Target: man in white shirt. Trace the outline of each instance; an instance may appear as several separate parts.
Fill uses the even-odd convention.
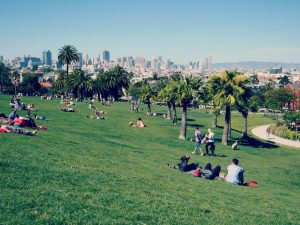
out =
[[[234,158],[232,161],[231,165],[230,165],[227,167],[228,173],[225,179],[226,179],[227,182],[236,184],[241,185],[245,184],[244,183],[244,175],[243,177],[244,169],[242,167],[238,166],[239,161],[237,160],[239,159]]]

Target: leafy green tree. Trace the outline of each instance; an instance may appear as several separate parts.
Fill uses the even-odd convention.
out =
[[[3,93],[4,93],[4,88],[5,86],[9,86],[11,83],[10,75],[11,71],[10,70],[4,63],[0,62],[0,92]]]
[[[231,123],[231,108],[234,104],[235,106],[237,96],[242,94],[244,91],[242,87],[243,83],[247,81],[247,77],[235,71],[224,71],[224,72],[218,75],[213,76],[212,78],[216,85],[216,93],[213,98],[213,99],[217,106],[221,108],[225,106],[225,120],[222,139],[222,144],[227,146],[229,134],[231,129],[230,125]]]
[[[278,89],[274,89],[269,91],[265,94],[266,106],[271,109],[276,110],[282,110],[282,108],[287,104],[289,108],[291,106],[289,105],[297,99],[297,98],[296,94],[290,90],[285,88],[280,88]]]
[[[252,86],[258,85],[259,83],[258,75],[257,74],[253,74],[255,75],[250,76],[250,82]]]
[[[19,86],[20,92],[30,95],[37,94],[41,94],[41,86],[39,82],[39,75],[38,75],[34,73],[26,73],[22,75],[23,77],[22,81]],[[42,90],[43,92],[45,91],[43,90]]]
[[[289,83],[290,83],[290,81],[288,77],[289,76],[284,75],[283,77],[278,78],[279,82],[280,83],[282,87]]]
[[[67,64],[67,78],[69,75],[69,66],[71,63],[75,63],[79,61],[78,51],[77,50],[74,46],[70,45],[64,45],[60,50],[59,48],[58,59],[61,63]]]
[[[14,86],[15,92],[15,96],[17,93],[17,89],[16,91],[17,86],[20,82],[20,77],[21,79],[20,73],[19,75],[18,71],[14,71],[14,72],[10,74],[11,79]]]

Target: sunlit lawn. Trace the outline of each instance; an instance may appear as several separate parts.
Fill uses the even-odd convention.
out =
[[[281,147],[254,139],[240,146],[238,151],[232,151],[230,146],[220,146],[222,128],[215,129],[217,137],[216,158],[193,155],[191,160],[203,165],[208,162],[221,165],[223,173],[233,157],[237,157],[246,171],[245,181],[255,180],[260,184],[259,189],[232,185],[222,181],[212,181],[194,177],[166,167],[167,162],[176,163],[181,155],[193,152],[193,142],[178,140],[179,125],[173,126],[169,120],[165,120],[161,117],[149,117],[145,115],[146,107],[139,114],[129,113],[129,103],[116,103],[111,106],[96,105],[99,109],[108,111],[108,120],[94,120],[86,118],[92,111],[85,102],[75,105],[80,113],[65,113],[60,111],[60,100],[48,101],[30,97],[24,97],[24,102],[37,104],[38,113],[47,117],[50,121],[38,121],[38,125],[47,125],[48,131],[38,131],[37,136],[32,137],[21,135],[0,133],[1,146],[0,151],[0,224],[298,224],[300,220],[300,149]],[[212,125],[212,117],[208,114],[194,109],[188,112],[189,122],[188,137],[192,137],[195,126],[199,125],[203,132]],[[242,118],[239,114],[233,113],[233,139],[241,138]],[[273,122],[261,115],[250,114],[248,126],[252,127]],[[134,121],[141,116],[149,128],[137,129],[128,126],[129,121]],[[9,96],[0,96],[0,112],[9,113]],[[158,107],[153,110],[163,112],[166,108]],[[219,117],[220,126],[224,118]]]

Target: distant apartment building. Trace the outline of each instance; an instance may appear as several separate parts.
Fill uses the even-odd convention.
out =
[[[42,52],[43,60],[43,65],[48,65],[48,66],[52,65],[52,54],[50,50],[45,50]]]
[[[272,68],[268,70],[269,74],[281,74],[283,72],[282,67],[275,67],[273,68]]]

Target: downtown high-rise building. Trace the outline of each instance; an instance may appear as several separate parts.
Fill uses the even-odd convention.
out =
[[[103,61],[109,62],[110,60],[110,52],[108,50],[104,50],[103,53]]]
[[[4,58],[1,54],[0,56],[0,62],[3,62],[4,60]]]
[[[50,65],[48,66],[52,65],[52,54],[50,50],[44,50],[42,54],[43,55],[42,59],[43,57],[43,65]]]
[[[78,57],[79,59],[78,63],[79,67],[82,67],[83,65],[83,54],[82,53],[78,53]]]

